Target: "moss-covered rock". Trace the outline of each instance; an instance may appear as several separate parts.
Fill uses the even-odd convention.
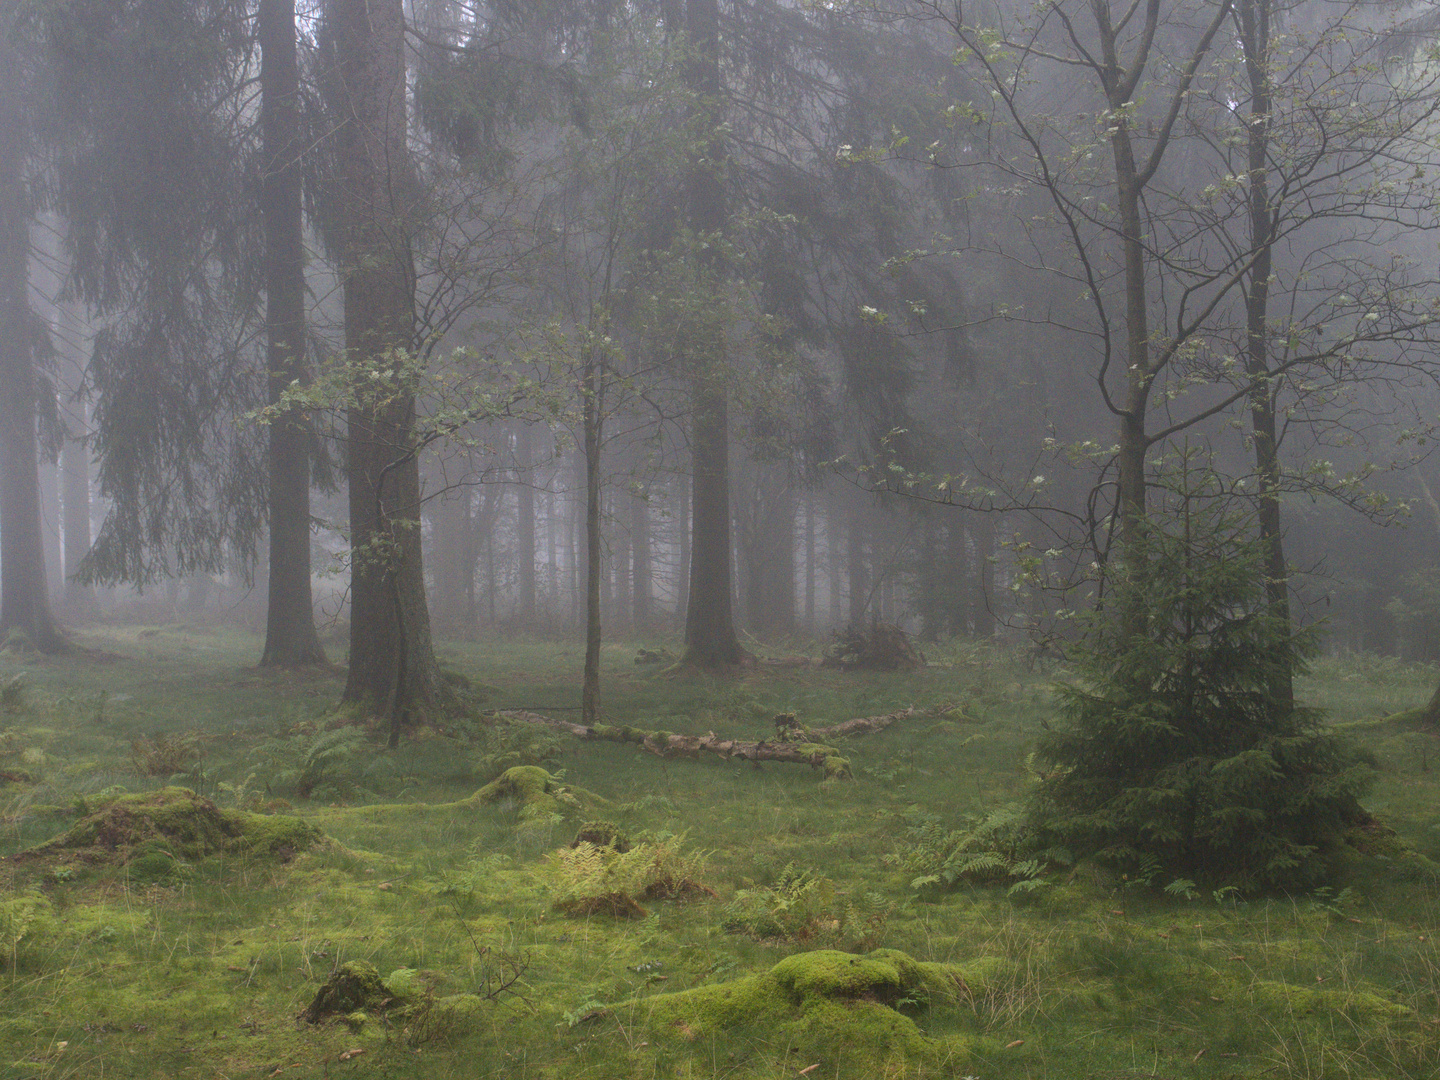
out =
[[[137,858],[152,858],[147,871],[161,872],[161,859],[173,868],[174,861],[191,862],[218,854],[247,854],[286,860],[323,839],[319,830],[298,818],[222,809],[187,788],[169,787],[155,791],[117,797],[85,816],[60,837],[11,857],[19,862],[61,855],[92,863],[105,862],[127,863]]]
[[[943,1052],[952,1061],[966,1049],[961,1045],[929,1039],[899,1007],[954,1002],[997,973],[994,965],[961,966],[918,962],[896,950],[880,950],[861,956],[826,949],[789,956],[765,973],[651,998],[633,1004],[647,1010],[650,1026],[692,1041],[732,1027],[763,1026],[799,1043],[832,1048],[838,1046],[889,1055],[929,1058]]]

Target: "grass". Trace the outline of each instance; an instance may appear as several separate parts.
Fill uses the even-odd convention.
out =
[[[935,817],[951,830],[1022,795],[1031,781],[1024,758],[1051,709],[1051,679],[998,648],[960,640],[929,650],[931,666],[913,675],[864,676],[809,669],[762,669],[734,679],[677,676],[634,664],[635,644],[606,647],[604,704],[608,719],[650,728],[758,739],[773,733],[772,716],[792,710],[811,726],[916,705],[913,719],[845,746],[858,780],[832,783],[802,766],[655,759],[629,747],[465,721],[386,753],[381,732],[326,729],[339,678],[256,671],[257,640],[231,628],[130,627],[95,632],[75,658],[0,657],[0,684],[26,673],[0,720],[1,856],[50,840],[110,793],[186,785],[224,805],[300,815],[333,841],[287,861],[230,853],[142,877],[121,866],[0,862],[0,1079],[183,1076],[587,1078],[783,1078],[880,1078],[1429,1078],[1440,1072],[1440,890],[1421,858],[1358,858],[1329,892],[1245,900],[1195,887],[1187,899],[1083,869],[1015,897],[1003,885],[916,891],[897,859],[914,821]],[[929,1042],[907,1052],[852,1011],[754,1017],[698,1035],[647,1020],[654,995],[763,974],[788,955],[812,949],[878,947],[971,972],[957,1002],[901,1002]],[[1299,689],[1376,753],[1383,772],[1370,803],[1413,851],[1440,861],[1440,766],[1432,734],[1377,719],[1426,700],[1438,674],[1430,667],[1364,659],[1323,661]],[[554,903],[578,889],[558,855],[590,816],[613,822],[632,842],[685,859],[710,890],[641,899],[646,917],[566,916]],[[444,646],[443,661],[484,688],[489,707],[559,712],[578,703],[579,646],[516,639]],[[363,959],[412,988],[417,1010],[312,1026],[296,1020],[335,967]],[[605,803],[552,815],[462,801],[513,764],[537,764]]]

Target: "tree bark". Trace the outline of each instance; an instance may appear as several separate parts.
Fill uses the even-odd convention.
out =
[[[652,572],[649,506],[645,498],[633,497],[632,502],[631,526],[632,574],[632,629],[641,634],[648,632],[652,621]]]
[[[37,481],[40,495],[41,525],[41,535],[47,587],[53,606],[63,598],[63,580],[62,543],[60,512],[60,475],[57,463],[43,458],[38,462]]]
[[[52,654],[70,650],[55,621],[47,589],[38,478],[37,393],[34,365],[37,327],[29,306],[29,196],[24,171],[28,148],[28,135],[21,97],[22,63],[8,37],[8,19],[0,27],[0,637],[11,630],[22,631],[39,651]]]
[[[1266,593],[1270,616],[1289,625],[1290,619],[1287,566],[1284,551],[1280,498],[1280,470],[1276,408],[1277,387],[1265,377],[1269,369],[1268,306],[1277,216],[1270,203],[1268,164],[1272,102],[1269,65],[1270,0],[1237,0],[1237,10],[1251,99],[1246,132],[1249,170],[1248,211],[1253,266],[1242,283],[1247,317],[1246,373],[1252,380],[1250,408],[1258,484],[1257,510],[1261,540],[1265,547]],[[1287,670],[1276,675],[1270,690],[1278,708],[1288,713],[1294,706],[1293,673]]]
[[[804,568],[804,629],[807,634],[814,635],[816,631],[815,617],[816,611],[816,561],[815,496],[805,499]]]
[[[415,404],[413,390],[397,371],[413,344],[415,273],[405,204],[409,173],[403,50],[403,13],[401,0],[328,0],[326,12],[336,44],[337,126],[340,205],[347,235],[342,269],[346,354],[359,370],[361,397],[347,416],[349,506],[352,550],[350,664],[343,700],[371,706],[390,720],[392,747],[407,723],[451,701],[435,660],[423,581],[418,455],[414,440]],[[366,379],[366,372],[393,374]]]
[[[849,625],[859,628],[865,626],[867,609],[869,604],[870,582],[865,547],[866,519],[863,506],[857,501],[852,505],[847,533],[847,550],[849,613]]]
[[[676,603],[675,620],[678,627],[683,628],[686,624],[688,613],[688,596],[691,562],[692,510],[691,494],[692,488],[691,477],[681,472],[677,479],[676,506],[676,516],[678,539],[678,569],[676,581]]]
[[[582,376],[585,479],[586,590],[586,645],[582,692],[582,719],[587,724],[594,724],[600,716],[600,656],[602,640],[600,581],[602,570],[601,497],[601,450],[603,443],[603,374],[593,356],[586,365]]]
[[[81,390],[84,379],[84,362],[81,358],[82,325],[71,302],[59,304],[62,382],[67,388],[61,403],[61,418],[65,428],[65,439],[61,453],[62,554],[65,571],[64,609],[72,618],[95,615],[97,604],[94,587],[74,581],[74,576],[90,550],[92,539],[90,511],[90,456],[87,444],[89,417],[86,399]]]
[[[697,369],[692,384],[692,536],[690,578],[686,610],[684,662],[710,670],[741,664],[749,658],[738,642],[733,620],[728,397],[724,373],[724,328],[706,327],[700,333],[708,340],[693,342],[696,354],[691,358]],[[688,42],[692,56],[685,66],[686,84],[697,97],[706,145],[691,164],[688,179],[689,218],[696,237],[717,237],[726,230],[727,214],[720,170],[724,162],[717,0],[688,0],[686,7]],[[718,243],[710,242],[699,256],[712,288],[720,286],[725,270]]]
[[[265,167],[260,198],[265,234],[267,366],[269,401],[274,406],[288,387],[305,379],[304,247],[302,229],[299,92],[294,0],[261,0],[258,18],[261,64],[261,121]],[[260,665],[285,667],[327,663],[314,623],[311,581],[309,432],[300,411],[289,408],[276,415],[269,426],[269,562],[266,637]]]
[[[475,568],[472,511],[472,488],[463,485],[438,495],[428,506],[431,526],[430,573],[434,583],[433,619],[443,633],[474,635],[474,609],[473,605]]]
[[[532,470],[533,462],[530,426],[522,423],[516,436],[517,492],[517,524],[516,528],[518,573],[517,580],[518,593],[516,614],[521,627],[534,629],[537,606],[536,573],[536,516]]]
[[[995,620],[993,605],[995,597],[994,576],[995,522],[989,514],[978,517],[969,528],[974,547],[972,580],[971,619],[974,636],[987,638],[992,637],[995,631]]]

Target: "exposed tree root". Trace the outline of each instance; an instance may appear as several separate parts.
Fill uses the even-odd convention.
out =
[[[798,729],[797,738],[755,742],[722,738],[711,732],[701,735],[688,735],[616,725],[587,725],[526,711],[502,711],[494,714],[506,720],[546,727],[583,739],[595,739],[633,744],[660,757],[698,757],[702,753],[713,753],[727,760],[737,758],[754,762],[771,761],[805,764],[824,770],[826,778],[851,779],[849,761],[834,748],[818,741],[880,730],[914,714],[913,707],[885,715],[852,719],[835,725],[813,729]]]

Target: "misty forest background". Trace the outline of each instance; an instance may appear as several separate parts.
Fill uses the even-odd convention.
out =
[[[1433,761],[1440,693],[1440,10],[1397,0],[14,0],[0,5],[0,974],[0,1075],[279,1075],[284,1069],[507,1077],[1428,1077],[1440,1067],[1440,842]]]
[[[349,661],[345,697],[390,720],[392,737],[453,705],[432,641],[522,632],[588,636],[583,716],[598,717],[601,635],[682,635],[676,658],[710,671],[739,666],[795,637],[894,622],[919,638],[998,637],[1064,656],[1116,566],[1142,564],[1152,530],[1184,538],[1179,556],[1254,553],[1268,614],[1298,627],[1321,625],[1326,649],[1440,660],[1440,508],[1428,479],[1437,405],[1437,34],[1428,4],[1238,0],[1082,5],[761,2],[547,3],[33,2],[7,5],[0,70],[3,629],[46,653],[72,648],[60,627],[95,620],[238,618],[265,628],[263,666]]]

